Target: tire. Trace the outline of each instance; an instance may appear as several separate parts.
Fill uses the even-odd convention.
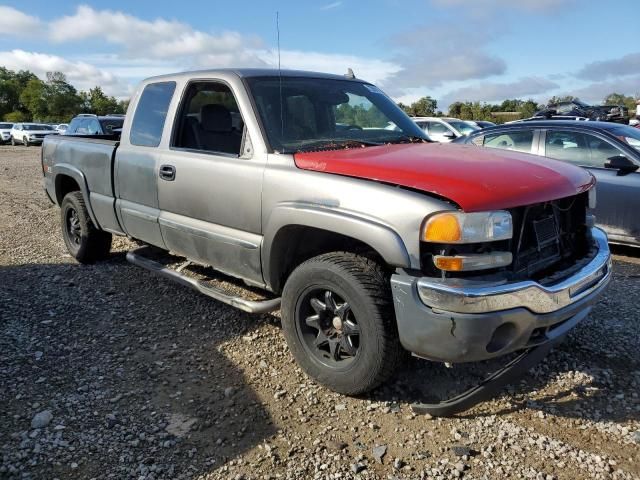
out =
[[[15,138],[12,135],[11,140],[10,142],[12,146],[16,146]]]
[[[108,254],[111,248],[112,234],[97,229],[91,219],[88,212],[81,192],[75,191],[67,194],[64,198],[61,204],[61,223],[63,238],[68,251],[79,263],[92,263],[98,260],[104,259]]]
[[[288,345],[296,361],[310,377],[334,391],[345,395],[355,395],[371,391],[392,376],[404,356],[398,337],[389,279],[379,264],[362,256],[347,252],[334,252],[315,257],[299,265],[290,275],[283,289],[281,314],[284,334]],[[330,298],[325,294],[331,292]]]
[[[23,143],[25,147],[30,147],[31,145],[29,141],[24,139],[23,137]]]

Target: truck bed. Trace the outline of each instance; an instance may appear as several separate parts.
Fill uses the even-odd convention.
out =
[[[50,198],[60,204],[59,192],[54,183],[54,179],[58,174],[62,174],[73,179],[85,194],[89,194],[90,202],[89,208],[93,220],[102,228],[114,231],[119,231],[119,227],[115,218],[114,205],[115,194],[113,181],[114,173],[115,152],[119,144],[119,140],[95,136],[45,136],[42,149],[42,157],[43,171],[45,178],[45,187]]]

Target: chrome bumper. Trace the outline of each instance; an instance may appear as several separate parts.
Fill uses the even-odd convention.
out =
[[[593,228],[592,233],[597,249],[596,255],[584,266],[574,274],[552,286],[543,286],[533,281],[526,281],[491,285],[487,286],[486,282],[476,282],[454,279],[436,280],[423,277],[417,281],[418,296],[424,304],[432,309],[465,314],[495,312],[520,307],[524,307],[534,313],[544,314],[557,311],[578,301],[609,282],[611,274],[611,258],[606,234],[598,228]]]

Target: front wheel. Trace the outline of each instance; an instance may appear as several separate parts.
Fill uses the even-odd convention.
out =
[[[403,355],[403,351],[399,341],[391,297],[389,279],[377,262],[349,252],[336,252],[321,255],[304,262],[293,271],[285,285],[282,297],[282,320],[284,333],[291,352],[302,369],[313,379],[339,393],[354,395],[372,390],[390,377],[396,369]]]
[[[110,233],[99,230],[95,227],[90,217],[81,192],[75,191],[67,194],[64,198],[61,205],[61,225],[63,234],[63,238],[68,251],[75,259],[81,263],[92,263],[97,260],[105,258],[108,254],[111,248],[112,236]]]
[[[25,147],[29,147],[31,145],[28,139],[24,139],[23,137],[23,143]]]
[[[11,137],[11,144],[12,146],[16,146],[16,142],[14,137]]]

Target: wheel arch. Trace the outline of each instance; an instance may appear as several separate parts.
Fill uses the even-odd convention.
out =
[[[396,231],[389,227],[365,218],[316,206],[292,205],[277,209],[271,214],[269,225],[265,232],[262,248],[262,264],[265,283],[272,291],[280,292],[287,277],[297,265],[314,256],[339,250],[371,254],[389,267],[410,267],[409,255],[403,241]]]
[[[83,196],[87,210],[92,221],[96,228],[100,228],[92,208],[90,201],[89,191],[85,176],[80,170],[73,166],[61,164],[53,166],[55,202],[60,206],[65,196],[69,193],[75,191],[80,191]]]

